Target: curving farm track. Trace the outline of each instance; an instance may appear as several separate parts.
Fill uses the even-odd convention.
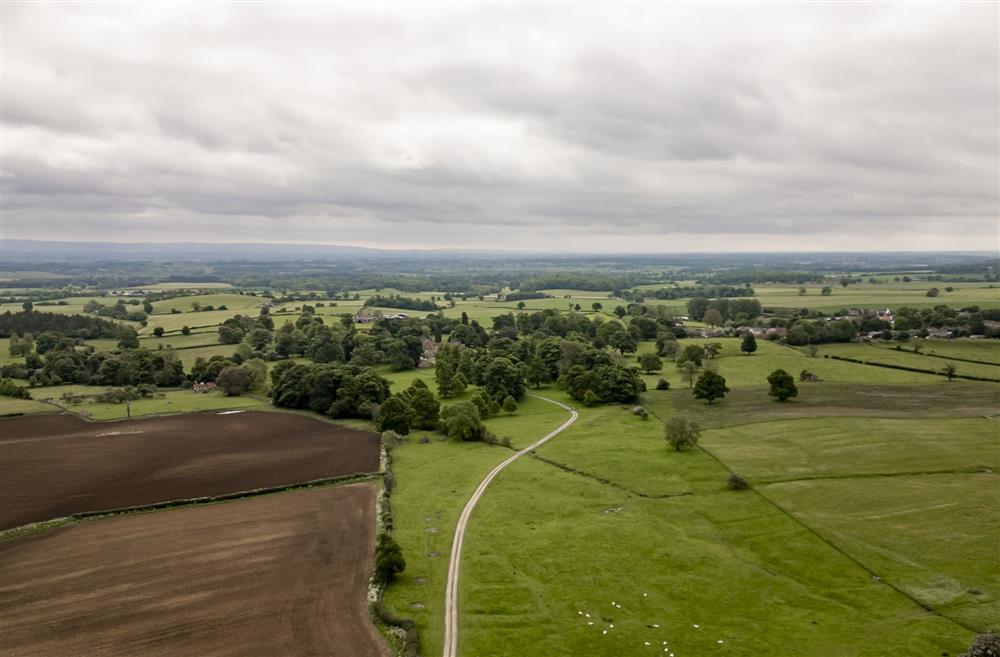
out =
[[[558,405],[570,413],[569,419],[547,435],[511,456],[499,464],[486,475],[466,504],[457,523],[450,558],[446,589],[445,612],[445,624],[443,657],[457,657],[458,639],[458,612],[457,607],[459,579],[461,563],[461,553],[465,530],[472,512],[488,486],[499,473],[518,458],[540,446],[572,425],[578,419],[578,412],[566,404],[537,395],[530,395],[539,399]]]

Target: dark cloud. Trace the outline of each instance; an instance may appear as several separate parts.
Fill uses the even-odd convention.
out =
[[[413,247],[453,246],[593,250],[979,248],[997,245],[1000,196],[1000,42],[997,4],[920,4],[434,5],[404,10],[356,5],[160,5],[4,4],[2,19],[3,234],[8,237],[125,240],[301,241]]]

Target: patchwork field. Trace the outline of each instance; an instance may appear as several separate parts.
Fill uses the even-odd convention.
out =
[[[78,523],[0,543],[0,627],[4,654],[13,657],[116,657],[131,655],[172,657],[176,655],[274,657],[297,655],[312,657],[387,657],[388,649],[369,619],[366,596],[374,546],[375,485],[365,483],[280,493],[221,504],[178,509]]]
[[[948,364],[954,366],[958,374],[983,378],[1000,380],[1000,365],[993,365],[954,360],[938,356],[921,354],[906,350],[899,350],[882,346],[852,343],[824,345],[820,348],[820,355],[833,355],[852,358],[865,361],[935,371],[940,371]],[[926,344],[932,348],[938,347],[938,340]],[[994,348],[992,352],[994,358],[1000,353],[1000,349]],[[951,351],[945,346],[941,346],[942,352]],[[982,354],[985,358],[989,358],[989,354]]]
[[[741,340],[736,338],[684,340],[679,343],[680,350],[691,344],[719,343],[723,346],[717,358],[703,361],[705,365],[712,368],[725,377],[730,388],[766,385],[766,378],[773,370],[782,368],[797,378],[802,370],[808,370],[827,382],[856,382],[863,383],[877,381],[884,384],[931,383],[943,380],[939,375],[882,368],[824,358],[821,354],[834,353],[834,345],[823,345],[817,357],[811,357],[804,353],[769,341],[758,340],[758,351],[748,356],[739,350]],[[672,387],[687,386],[672,361],[664,360],[664,370],[646,376],[647,386],[662,377],[670,381]],[[638,353],[654,350],[656,345],[652,342],[642,342]],[[836,345],[850,347],[864,345]],[[924,365],[928,369],[939,369]]]
[[[0,480],[0,530],[83,511],[96,511],[172,500],[210,496],[378,470],[379,442],[377,434],[349,429],[298,414],[274,412],[201,413],[110,423],[90,423],[66,414],[5,419],[0,424],[0,460],[4,465],[4,475]]]
[[[844,288],[837,284],[832,285],[832,295],[821,296],[822,285],[804,285],[807,294],[799,296],[799,286],[755,285],[756,297],[765,307],[804,308],[833,311],[846,307],[877,308],[906,306],[923,308],[944,304],[957,308],[976,304],[982,308],[1000,308],[1000,288],[984,282],[913,281],[909,283],[890,281],[885,283],[875,284],[868,283],[854,284]],[[941,290],[938,297],[927,297],[927,291],[935,287]],[[945,291],[948,286],[955,288],[952,292]]]
[[[996,559],[1000,542],[1000,481],[995,474],[1000,467],[1000,425],[996,418],[906,420],[862,418],[819,418],[802,420],[756,423],[705,432],[701,445],[728,467],[748,477],[763,495],[888,582],[902,590],[922,604],[981,632],[992,626],[1000,609],[1000,571]]]
[[[683,413],[693,417],[704,429],[781,419],[810,418],[837,416],[908,418],[943,417],[980,417],[996,414],[1000,404],[1000,384],[959,381],[947,382],[939,378],[937,383],[929,384],[886,385],[854,383],[798,383],[798,397],[783,403],[777,402],[766,387],[735,388],[720,402],[709,406],[702,400],[697,400],[684,388],[667,391],[651,390],[643,396],[645,404],[663,421],[675,413]]]
[[[903,654],[956,654],[972,635],[968,630],[926,610],[871,574],[770,502],[752,492],[730,492],[724,484],[729,470],[703,451],[668,451],[656,418],[643,421],[622,407],[581,408],[581,420],[537,451],[539,458],[517,461],[495,480],[473,515],[467,534],[460,602],[461,654],[625,655],[662,654],[664,640],[675,655],[731,654],[736,655],[773,654],[776,645],[787,655],[885,655],[886,645]],[[423,444],[414,438],[394,452],[395,490],[393,500],[396,534],[408,556],[408,569],[386,595],[392,609],[417,621],[425,655],[440,651],[444,576],[455,519],[474,484],[509,451],[442,441]],[[539,437],[565,419],[565,413],[537,415],[533,437]],[[562,400],[559,392],[550,389],[543,394]]]

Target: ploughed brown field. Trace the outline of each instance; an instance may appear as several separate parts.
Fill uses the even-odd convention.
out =
[[[374,547],[375,487],[371,482],[291,491],[223,503],[86,521],[0,543],[0,652],[7,657],[156,656],[325,657],[384,657],[389,651],[368,617],[366,594]]]
[[[71,415],[24,416],[0,421],[0,530],[80,512],[105,510],[182,499],[211,496],[378,470],[379,460],[379,437],[374,433],[343,428],[307,416],[276,412],[245,412],[222,414],[211,412],[103,423],[88,422]]]

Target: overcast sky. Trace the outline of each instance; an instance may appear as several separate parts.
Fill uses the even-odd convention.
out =
[[[237,241],[333,243],[390,248],[460,247],[574,251],[665,251],[997,249],[1000,194],[1000,20],[997,3],[823,4],[516,4],[385,6],[297,4],[127,5],[2,4],[2,237],[10,238],[130,241]]]

